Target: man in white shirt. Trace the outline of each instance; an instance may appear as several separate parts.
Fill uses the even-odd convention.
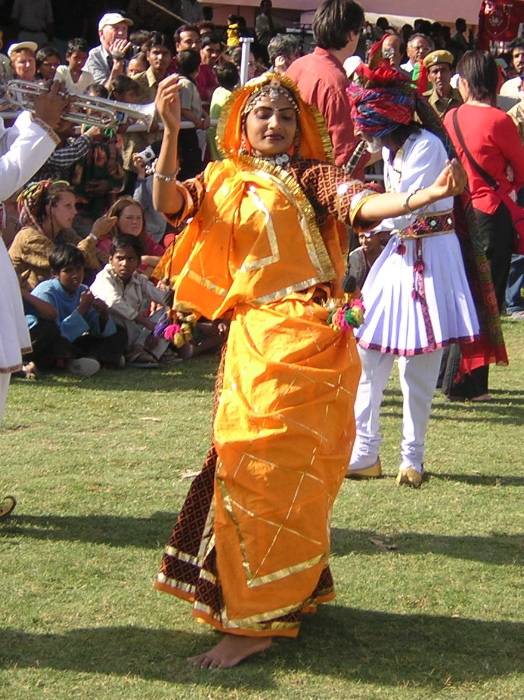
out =
[[[500,95],[507,97],[513,97],[520,98],[524,97],[523,85],[524,77],[524,37],[518,37],[511,43],[513,65],[517,73],[517,76],[505,82],[500,89]]]
[[[130,19],[117,12],[111,12],[103,15],[99,21],[98,30],[100,41],[100,46],[91,49],[84,69],[93,75],[95,82],[102,84],[109,90],[112,80],[118,75],[125,74],[126,64],[126,52],[131,48],[131,44],[128,40],[128,28],[134,23]]]
[[[409,60],[405,63],[401,64],[400,68],[410,75],[413,71],[417,61],[422,60],[435,48],[433,42],[427,35],[420,33],[414,33],[407,42],[406,52]]]

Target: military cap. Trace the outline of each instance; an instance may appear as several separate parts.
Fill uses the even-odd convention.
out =
[[[452,66],[454,61],[454,58],[451,52],[441,49],[430,52],[424,59],[424,65],[428,68],[433,65],[444,63],[448,64]]]

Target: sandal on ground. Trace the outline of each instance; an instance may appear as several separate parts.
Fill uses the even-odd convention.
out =
[[[132,367],[139,368],[150,369],[159,367],[159,365],[155,358],[146,351],[142,350],[130,354],[126,360],[127,365]]]

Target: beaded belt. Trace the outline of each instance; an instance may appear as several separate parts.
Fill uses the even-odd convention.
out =
[[[409,226],[404,229],[395,231],[403,239],[416,239],[429,237],[451,233],[455,230],[453,212],[450,210],[444,213],[417,217],[415,221]]]

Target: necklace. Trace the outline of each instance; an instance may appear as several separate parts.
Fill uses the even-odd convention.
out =
[[[271,165],[285,169],[289,166],[291,159],[289,153],[281,153],[283,154],[278,154],[274,156],[263,157],[263,161],[270,163]]]

